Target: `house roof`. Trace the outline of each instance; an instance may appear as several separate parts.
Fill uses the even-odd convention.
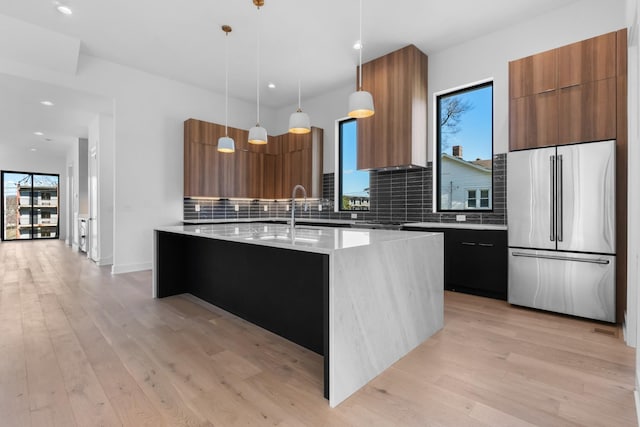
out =
[[[487,173],[492,173],[492,167],[486,167],[485,165],[491,166],[493,160],[478,160],[471,162],[465,160],[455,156],[446,153],[442,153],[441,157],[443,161],[444,160],[448,160],[481,171]]]

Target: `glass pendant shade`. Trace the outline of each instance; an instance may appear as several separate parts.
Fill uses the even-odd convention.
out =
[[[267,133],[266,129],[262,127],[257,123],[256,126],[252,127],[249,132],[248,142],[252,144],[258,145],[267,144]]]
[[[364,118],[372,116],[375,112],[373,102],[373,97],[368,91],[359,90],[350,94],[348,101],[349,109],[348,117],[357,118]]]
[[[220,137],[218,140],[217,150],[220,152],[225,153],[231,153],[235,152],[235,143],[234,141],[231,137],[225,136],[224,137]]]
[[[311,132],[310,121],[309,115],[305,113],[298,109],[296,112],[291,114],[289,121],[289,132],[296,134],[306,134]]]

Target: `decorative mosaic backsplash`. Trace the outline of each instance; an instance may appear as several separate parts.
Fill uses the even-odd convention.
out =
[[[427,167],[386,171],[372,171],[370,177],[370,211],[355,211],[358,220],[381,222],[456,222],[456,213],[433,213],[433,168],[430,162]],[[290,200],[262,200],[230,199],[208,200],[184,198],[184,220],[268,218],[279,217],[284,218],[289,217],[291,213],[287,208],[290,204]],[[506,224],[506,154],[496,154],[493,163],[493,212],[465,212],[467,223],[478,224]],[[334,173],[323,174],[323,199],[309,199],[307,211],[303,211],[301,201],[296,204],[296,217],[316,219],[351,219],[352,212],[334,212]],[[201,211],[195,211],[198,204]]]

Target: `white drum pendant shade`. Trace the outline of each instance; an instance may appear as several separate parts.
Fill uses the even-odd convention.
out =
[[[374,115],[375,109],[374,111],[373,99],[372,95],[368,91],[359,90],[350,94],[348,102],[349,107],[349,111],[348,116],[355,118],[365,118]]]
[[[267,133],[266,129],[257,124],[256,126],[251,128],[249,132],[248,142],[252,144],[260,145],[267,144]]]
[[[235,152],[235,144],[233,139],[227,136],[223,136],[225,137],[220,137],[218,140],[218,144],[217,149],[219,152],[226,153],[231,153]]]
[[[310,124],[310,120],[309,115],[303,112],[299,109],[294,113],[291,114],[289,122],[289,132],[296,134],[306,134],[311,131]]]

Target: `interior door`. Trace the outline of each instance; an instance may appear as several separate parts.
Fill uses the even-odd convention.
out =
[[[88,170],[89,183],[89,187],[88,191],[89,195],[89,217],[87,234],[88,238],[87,256],[95,262],[99,262],[99,247],[98,224],[98,187],[97,164],[97,151],[96,147],[92,147],[90,151]]]
[[[511,152],[507,156],[507,212],[509,221],[508,238],[510,247],[518,247],[544,249],[556,249],[554,226],[554,213],[553,190],[556,148],[552,147]]]
[[[558,147],[558,180],[557,249],[562,250],[614,254],[616,245],[615,232],[615,208],[616,204],[615,193],[615,140]]]

